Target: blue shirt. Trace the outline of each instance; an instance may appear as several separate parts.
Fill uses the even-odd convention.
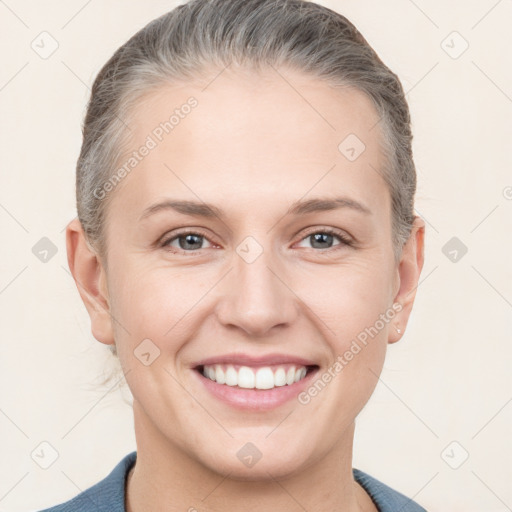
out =
[[[82,492],[72,499],[64,503],[39,512],[126,512],[124,503],[126,479],[129,471],[136,461],[136,450],[122,458],[108,476],[96,484]],[[426,510],[410,499],[360,470],[353,468],[354,479],[365,489],[372,499],[380,512],[427,512]]]

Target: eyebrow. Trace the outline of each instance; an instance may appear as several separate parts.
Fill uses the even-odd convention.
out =
[[[140,221],[160,211],[172,210],[185,215],[208,218],[216,217],[221,219],[225,217],[225,213],[217,207],[209,203],[186,200],[179,200],[167,199],[163,201],[150,206],[143,212],[138,221]],[[363,204],[353,199],[346,197],[337,197],[333,198],[316,198],[303,201],[301,200],[294,202],[287,211],[285,215],[303,215],[315,212],[334,210],[342,208],[349,208],[368,215],[372,214],[371,210]]]

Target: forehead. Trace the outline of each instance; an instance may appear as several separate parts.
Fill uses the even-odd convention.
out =
[[[383,209],[387,204],[387,188],[378,171],[383,163],[379,117],[370,99],[363,93],[353,88],[333,88],[321,80],[287,69],[269,69],[264,72],[227,70],[193,82],[163,86],[145,95],[132,109],[129,122],[131,139],[124,160],[144,146],[152,147],[137,163],[116,192],[139,213],[152,200],[170,195],[230,204],[237,200],[258,205],[284,201],[292,202],[309,193],[342,192],[368,203],[380,202]]]

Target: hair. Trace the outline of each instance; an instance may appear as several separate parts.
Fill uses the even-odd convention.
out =
[[[315,3],[301,0],[192,0],[151,21],[119,48],[102,68],[95,79],[82,129],[83,141],[77,164],[76,181],[77,213],[87,240],[106,262],[107,249],[105,237],[106,212],[113,194],[99,196],[97,192],[110,179],[131,131],[125,121],[142,96],[167,84],[191,81],[214,69],[222,69],[233,63],[256,69],[286,66],[322,80],[335,87],[352,87],[366,94],[372,101],[379,116],[382,149],[385,156],[383,169],[378,170],[388,186],[391,195],[393,247],[397,262],[403,246],[409,237],[414,219],[414,196],[416,189],[416,172],[412,154],[412,139],[409,110],[399,78],[384,64],[370,45],[350,21],[342,15]]]

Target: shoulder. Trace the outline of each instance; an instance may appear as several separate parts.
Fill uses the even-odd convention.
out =
[[[105,478],[96,484],[82,492],[69,501],[39,512],[125,512],[124,500],[126,476],[136,460],[136,450],[123,458]]]
[[[355,479],[366,491],[370,496],[379,510],[379,512],[394,512],[398,510],[401,512],[427,512],[425,509],[411,499],[402,494],[361,470],[353,468],[353,474]]]

